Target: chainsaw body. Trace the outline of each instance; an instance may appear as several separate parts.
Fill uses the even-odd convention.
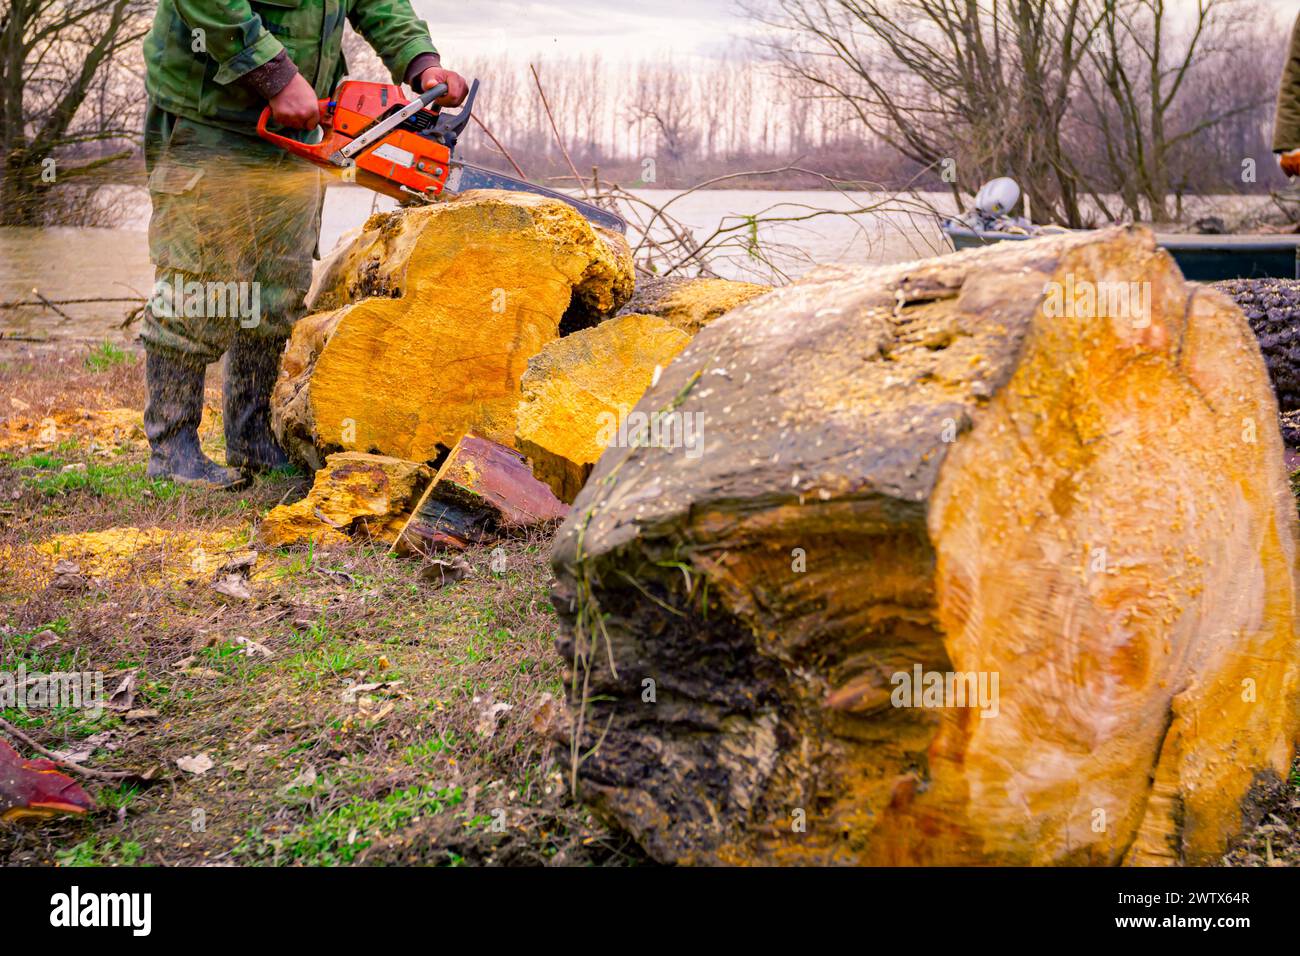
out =
[[[320,101],[322,138],[312,144],[269,130],[270,108],[265,108],[258,122],[258,134],[266,140],[321,167],[341,172],[343,177],[406,202],[413,196],[439,197],[448,179],[454,136],[446,143],[445,128],[438,128],[438,108],[425,106],[415,111],[359,149],[355,148],[360,137],[412,104],[397,85],[345,79],[330,99]]]
[[[321,119],[319,140],[310,143],[269,130],[270,108],[263,109],[257,128],[259,136],[293,154],[404,203],[425,202],[473,189],[499,189],[524,191],[548,196],[570,205],[597,226],[625,234],[628,225],[616,212],[553,190],[451,158],[458,138],[468,123],[479,82],[475,80],[459,113],[443,114],[433,102],[447,93],[447,84],[440,84],[420,94],[417,100],[408,100],[398,85],[344,79],[330,99],[319,101]]]

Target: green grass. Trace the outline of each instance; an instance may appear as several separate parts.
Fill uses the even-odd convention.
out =
[[[19,469],[58,470],[65,464],[64,460],[53,455],[45,453],[35,453],[11,462],[12,468]]]
[[[401,759],[410,766],[417,767],[423,765],[427,760],[435,755],[448,751],[455,742],[455,734],[447,733],[404,748],[401,753]]]
[[[119,810],[129,807],[140,793],[140,787],[135,784],[123,784],[116,788],[106,788],[100,791],[99,798],[101,803],[113,810]]]
[[[8,665],[19,657],[25,657],[28,670],[50,672],[72,669],[73,653],[62,641],[43,651],[37,650],[31,647],[37,636],[47,631],[52,631],[61,638],[67,635],[69,627],[69,618],[63,617],[6,637],[3,646],[4,654],[0,658],[0,665]]]
[[[116,837],[106,839],[101,845],[95,836],[74,846],[55,852],[55,858],[60,866],[74,867],[130,866],[137,863],[142,856],[144,851],[140,844],[134,841],[123,841]]]
[[[147,495],[163,502],[177,497],[182,490],[173,482],[147,477],[145,464],[105,464],[89,463],[81,470],[64,471],[65,460],[50,455],[36,454],[15,463],[16,467],[35,470],[37,474],[24,477],[28,484],[47,497],[56,497],[81,492],[108,499],[143,500]]]
[[[22,730],[35,731],[40,730],[54,737],[71,740],[83,739],[101,731],[107,730],[121,725],[121,719],[104,711],[97,716],[88,708],[59,707],[32,710],[15,708],[0,709],[0,717]]]
[[[132,354],[108,342],[104,341],[90,349],[84,358],[84,365],[91,372],[102,372],[120,365],[133,363],[135,360]]]
[[[341,806],[301,826],[287,836],[269,839],[259,830],[250,831],[235,852],[238,856],[270,857],[266,862],[319,866],[351,863],[376,840],[388,835],[424,816],[441,813],[463,802],[463,793],[460,787],[435,789],[416,786],[394,792],[380,799],[353,802]]]

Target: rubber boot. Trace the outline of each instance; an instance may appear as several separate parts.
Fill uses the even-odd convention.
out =
[[[148,398],[144,416],[145,432],[152,450],[146,472],[150,477],[169,479],[178,483],[225,489],[234,488],[246,483],[238,471],[217,465],[202,452],[197,435],[203,407],[204,365],[185,362],[154,351],[146,351],[146,379]]]
[[[283,343],[267,342],[237,335],[227,351],[223,391],[223,412],[228,464],[252,474],[289,467],[289,460],[272,433],[270,425],[270,395],[278,374]]]

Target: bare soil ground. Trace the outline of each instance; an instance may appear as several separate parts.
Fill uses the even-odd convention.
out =
[[[546,539],[512,542],[494,556],[485,547],[466,554],[473,575],[444,589],[421,581],[419,565],[391,557],[380,545],[260,552],[249,579],[250,599],[227,597],[212,588],[225,557],[246,552],[256,522],[270,507],[305,493],[305,478],[273,475],[236,494],[184,490],[145,478],[146,448],[139,436],[89,437],[64,429],[53,442],[41,441],[32,428],[14,438],[14,422],[36,423],[72,409],[142,408],[144,397],[140,355],[105,347],[0,345],[0,671],[101,671],[109,694],[130,674],[136,678],[129,707],[96,715],[74,708],[0,710],[0,716],[49,749],[83,755],[86,767],[131,771],[145,778],[124,783],[87,782],[99,805],[93,814],[30,826],[0,826],[0,863],[14,865],[247,865],[390,864],[615,865],[646,862],[639,850],[569,797],[563,731],[563,671],[555,651]],[[1300,865],[1300,769],[1268,793],[1257,820],[1224,862],[1233,865]],[[220,456],[219,371],[209,374],[204,444]],[[96,548],[121,545],[98,564],[77,548],[87,540]],[[212,768],[196,775],[177,766],[184,757],[210,759]],[[61,577],[53,570],[60,559],[80,562],[81,574]],[[125,528],[142,530],[86,539],[73,536]]]

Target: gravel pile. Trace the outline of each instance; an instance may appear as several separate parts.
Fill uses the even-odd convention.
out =
[[[1259,341],[1279,404],[1283,436],[1289,446],[1300,447],[1300,280],[1269,279],[1240,279],[1214,283],[1213,287],[1229,295],[1242,309]]]

